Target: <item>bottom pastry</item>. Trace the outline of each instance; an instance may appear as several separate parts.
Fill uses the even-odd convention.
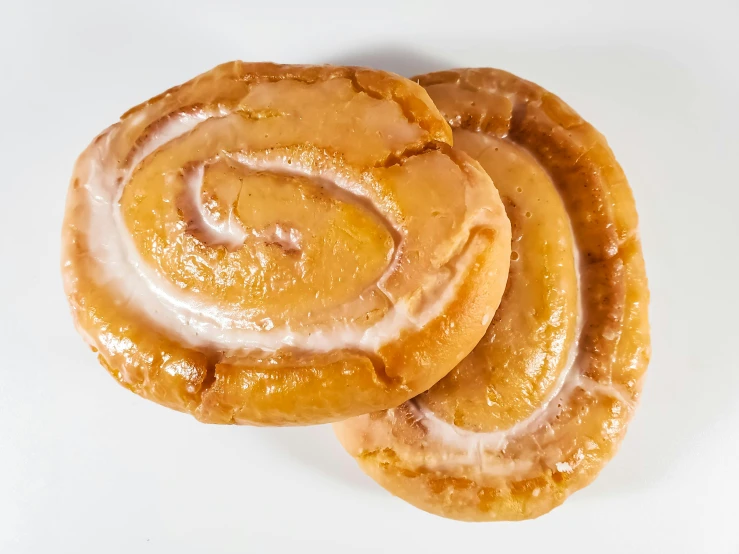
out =
[[[415,78],[428,92],[454,130],[454,146],[476,159],[491,176],[504,201],[513,228],[511,267],[505,295],[482,342],[448,375],[428,391],[394,409],[361,416],[334,425],[337,436],[364,471],[392,493],[422,509],[449,518],[476,521],[535,518],[559,505],[572,493],[590,483],[614,454],[633,414],[649,358],[648,288],[637,228],[637,216],[630,188],[604,137],[552,93],[505,72],[491,69],[465,69],[433,73]]]

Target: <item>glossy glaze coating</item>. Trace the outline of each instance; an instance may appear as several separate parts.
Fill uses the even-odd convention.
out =
[[[431,386],[463,358],[486,331],[486,315],[501,299],[509,264],[510,226],[496,189],[477,163],[450,149],[451,130],[420,86],[396,75],[358,68],[232,63],[220,66],[133,109],[95,139],[78,160],[70,188],[63,232],[63,275],[76,325],[105,366],[122,385],[149,399],[215,423],[292,424],[319,423],[395,406]]]
[[[546,513],[591,481],[613,455],[633,414],[650,354],[647,314],[648,289],[637,229],[637,216],[628,184],[604,138],[557,97],[535,85],[504,72],[490,69],[461,69],[417,77],[454,129],[454,145],[479,161],[497,185],[512,224],[512,256],[510,274],[504,297],[486,334],[474,351],[432,389],[397,408],[356,418],[334,425],[339,439],[366,472],[393,493],[423,509],[450,518],[475,521],[527,519]]]

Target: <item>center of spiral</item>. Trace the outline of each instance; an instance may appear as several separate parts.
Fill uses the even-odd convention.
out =
[[[276,217],[277,206],[306,200],[300,189],[302,184],[299,178],[252,170],[226,159],[220,159],[215,162],[190,166],[183,171],[184,188],[177,202],[187,224],[187,232],[206,245],[214,247],[223,246],[232,251],[239,249],[248,241],[259,241],[277,248],[286,254],[301,255],[303,234],[299,228],[298,214],[293,214],[293,219],[282,216]]]
[[[179,289],[195,293],[208,304],[252,314],[252,320],[268,316],[275,325],[317,315],[352,302],[377,283],[390,265],[395,249],[395,240],[386,222],[359,200],[317,172],[297,169],[299,162],[286,154],[273,159],[261,154],[246,156],[221,152],[202,161],[187,162],[171,169],[159,164],[164,155],[147,160],[125,188],[121,208],[138,251],[147,262]],[[347,321],[359,317],[353,313],[345,313]]]

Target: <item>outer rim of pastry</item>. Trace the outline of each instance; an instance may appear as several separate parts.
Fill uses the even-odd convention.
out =
[[[648,290],[637,230],[636,212],[630,188],[604,137],[557,97],[537,85],[500,70],[481,68],[437,72],[413,78],[423,86],[454,85],[475,97],[472,107],[445,114],[452,127],[507,137],[524,144],[547,170],[563,197],[571,218],[582,215],[571,211],[568,186],[594,186],[604,198],[603,213],[608,222],[606,255],[597,260],[589,250],[581,261],[581,291],[590,310],[602,299],[603,313],[586,315],[577,359],[548,403],[543,418],[503,432],[481,433],[466,431],[440,421],[411,401],[395,409],[359,417],[335,424],[334,429],[345,449],[356,458],[361,468],[389,491],[423,510],[448,518],[470,521],[517,520],[537,517],[560,505],[569,495],[590,483],[616,452],[635,409],[650,353],[647,316]],[[574,453],[562,450],[561,459],[547,467],[543,464],[547,433],[558,431],[553,419],[567,412],[567,402],[581,402],[592,409],[567,420],[578,425],[604,408],[609,415],[602,421],[604,442],[592,441],[594,450],[576,449]],[[487,109],[486,94],[501,95],[511,100],[510,118]],[[610,286],[599,286],[595,271],[602,267],[613,279]],[[572,225],[578,243],[582,242],[584,220],[579,219]],[[599,348],[611,353],[610,362],[601,363]],[[538,455],[522,457],[528,445]],[[594,320],[603,328],[589,329]],[[469,449],[462,459],[458,454]]]

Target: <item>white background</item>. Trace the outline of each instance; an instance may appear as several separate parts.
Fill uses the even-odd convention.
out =
[[[522,1],[492,2],[367,2],[357,10],[316,0],[297,2],[128,1],[116,6],[102,0],[37,2],[0,0],[0,529],[0,553],[137,553],[400,552],[599,552],[739,553],[739,441],[738,282],[739,2]],[[608,137],[632,184],[637,201],[652,296],[653,356],[640,409],[620,453],[595,483],[540,520],[521,523],[464,524],[430,516],[390,496],[362,474],[334,440],[330,428],[270,429],[207,426],[139,398],[115,384],[73,330],[59,279],[59,236],[66,188],[75,158],[93,137],[128,108],[225,60],[240,59],[255,61],[365,64],[408,74],[456,66],[497,66],[531,79],[560,95]]]

